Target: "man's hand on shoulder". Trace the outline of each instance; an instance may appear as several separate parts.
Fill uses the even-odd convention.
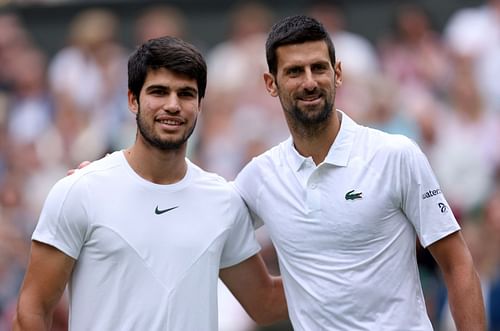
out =
[[[90,163],[91,165],[91,161],[86,161],[88,160],[81,162],[75,170],[75,168],[73,169],[69,169],[67,172],[67,176],[72,175],[76,170],[81,169],[89,165]]]

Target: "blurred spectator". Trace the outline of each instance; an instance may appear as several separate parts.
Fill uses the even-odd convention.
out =
[[[363,117],[363,124],[376,128],[389,133],[398,134],[402,134],[412,139],[417,142],[421,142],[421,134],[419,125],[412,113],[408,111],[405,100],[401,99],[399,85],[391,79],[379,73],[369,84],[366,84],[367,94],[371,100]]]
[[[25,49],[31,46],[31,41],[26,30],[20,20],[15,14],[9,13],[0,13],[0,63],[3,63],[0,67],[0,92],[3,90],[8,90],[10,86],[12,77],[11,68],[11,61]]]
[[[3,65],[0,65],[0,181],[6,169],[7,165],[8,134],[9,120],[9,104],[12,98],[11,94],[13,82],[15,75],[13,72],[13,65],[19,55],[23,54],[24,50],[31,47],[31,41],[24,27],[16,15],[9,13],[0,13],[0,63]]]
[[[436,95],[441,96],[450,71],[449,63],[445,48],[439,33],[434,29],[430,15],[423,7],[414,3],[405,3],[396,9],[392,34],[380,38],[379,45],[382,66],[385,74],[394,80],[406,94],[411,92],[415,93]]]
[[[167,35],[177,37],[184,39],[187,37],[187,24],[185,14],[179,9],[170,5],[154,5],[145,9],[144,9],[136,19],[134,23],[134,41],[136,44],[140,44],[150,39]]]
[[[47,86],[46,75],[46,60],[44,55],[40,50],[33,47],[29,47],[20,52],[11,60],[10,69],[12,76],[10,80],[11,88],[7,111],[8,111],[8,139],[13,142],[22,144],[35,143],[49,126],[53,119],[53,114],[54,110],[51,97]]]
[[[397,88],[396,93],[398,112],[396,112],[397,118],[405,124],[406,128],[395,133],[403,133],[416,141],[421,147],[425,151],[435,143],[435,132],[434,127],[443,112],[443,101],[450,74],[453,68],[449,64],[449,58],[439,32],[435,29],[429,12],[421,5],[416,2],[404,2],[395,8],[391,32],[378,38],[378,47],[383,73]]]
[[[486,111],[482,96],[474,78],[470,62],[461,60],[455,64],[455,72],[450,85],[448,111],[445,117],[433,116],[435,140],[434,145],[427,150],[429,160],[432,165],[450,204],[457,214],[469,214],[474,212],[482,206],[492,188],[496,171],[500,165],[500,150],[497,145],[500,140],[500,125],[499,114]]]
[[[265,38],[272,22],[273,14],[271,9],[259,2],[247,1],[233,6],[230,16],[230,27],[228,39],[212,48],[207,55],[208,76],[209,80],[207,98],[205,102],[199,142],[200,162],[207,170],[216,172],[228,179],[233,179],[239,170],[253,157],[287,136],[286,126],[278,103],[266,93],[262,75],[267,69],[265,58]]]
[[[49,80],[55,96],[56,108],[56,121],[63,126],[70,121],[76,122],[62,139],[65,145],[63,159],[72,165],[77,164],[84,159],[96,159],[108,150],[120,145],[121,141],[115,141],[116,131],[125,116],[122,111],[126,106],[126,84],[127,80],[124,75],[126,64],[126,52],[117,39],[118,19],[114,14],[107,10],[99,8],[92,8],[78,13],[71,23],[68,40],[69,44],[58,52],[50,64],[49,71]],[[79,155],[71,155],[71,151],[78,151]]]
[[[480,92],[486,103],[485,108],[489,111],[500,112],[500,84],[498,84],[498,78],[500,74],[500,0],[486,0],[483,5],[476,7],[459,9],[448,21],[445,27],[444,35],[448,45],[453,54],[457,57],[471,60],[473,64],[475,78],[479,87]]]
[[[27,225],[33,222],[28,221],[29,214],[27,214],[23,208],[24,204],[23,186],[22,175],[13,171],[4,175],[0,183],[0,331],[5,331],[9,330],[12,306],[17,298],[17,294],[21,284],[29,250],[29,237],[33,228]]]
[[[209,52],[207,56],[209,62],[208,69],[212,74],[210,84],[214,92],[239,92],[243,87],[247,88],[257,85],[261,90],[263,85],[261,76],[266,68],[264,43],[266,35],[273,21],[273,14],[270,8],[261,3],[254,1],[246,1],[237,4],[230,10],[229,19],[228,39],[214,46]]]

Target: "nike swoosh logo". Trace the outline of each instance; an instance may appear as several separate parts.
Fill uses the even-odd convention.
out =
[[[354,193],[355,190],[350,190],[352,191],[347,192],[345,196],[345,199],[348,200],[362,199],[362,192]]]
[[[155,211],[155,214],[160,215],[167,212],[175,209],[179,207],[180,206],[177,206],[169,208],[162,210],[159,209],[157,205]]]

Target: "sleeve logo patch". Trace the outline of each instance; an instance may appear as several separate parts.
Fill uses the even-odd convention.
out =
[[[448,208],[445,204],[440,202],[439,204],[438,202],[438,207],[440,208],[441,212],[442,213],[446,213],[448,209]]]
[[[439,189],[430,190],[427,192],[426,192],[422,195],[422,199],[426,199],[437,195],[441,194],[441,190],[438,188]]]

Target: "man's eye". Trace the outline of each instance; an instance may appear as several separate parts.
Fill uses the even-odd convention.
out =
[[[165,90],[157,89],[158,90],[153,90],[152,89],[151,94],[156,95],[161,95],[161,96],[166,94],[166,91]]]
[[[181,97],[192,98],[196,96],[195,93],[188,91],[182,91],[181,93],[180,91],[178,95]]]
[[[313,66],[312,70],[316,72],[322,72],[326,70],[327,70],[327,66],[322,64],[318,64],[318,65]]]

